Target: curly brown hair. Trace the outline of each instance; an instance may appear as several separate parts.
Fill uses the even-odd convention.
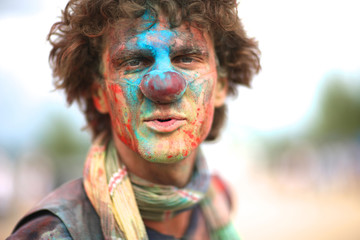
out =
[[[77,101],[84,112],[89,126],[93,132],[93,136],[97,136],[101,132],[106,130],[111,137],[111,129],[110,118],[108,114],[102,114],[97,111],[92,100],[92,86],[95,81],[102,79],[100,68],[103,45],[103,41],[109,29],[121,19],[133,19],[141,17],[148,10],[156,21],[160,11],[167,17],[171,28],[179,26],[184,22],[188,22],[193,25],[209,32],[213,39],[215,50],[219,63],[219,75],[228,79],[228,93],[232,95],[236,94],[236,85],[240,84],[248,86],[254,74],[260,71],[259,51],[257,43],[254,39],[248,38],[238,16],[236,0],[70,0],[63,11],[61,20],[53,25],[47,38],[53,47],[50,53],[49,58],[55,79],[55,85],[57,89],[65,89],[69,105]],[[215,109],[214,117],[211,130],[206,140],[215,140],[225,119],[226,105]]]

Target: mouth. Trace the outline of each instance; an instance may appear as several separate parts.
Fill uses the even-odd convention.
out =
[[[186,119],[181,117],[155,117],[148,119],[144,120],[145,125],[149,128],[156,132],[161,133],[169,133],[175,131],[186,123]]]

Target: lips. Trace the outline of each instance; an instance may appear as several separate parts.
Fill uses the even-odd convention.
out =
[[[175,131],[186,123],[186,119],[182,117],[170,117],[162,116],[160,117],[155,117],[149,118],[144,120],[145,125],[154,131],[160,133],[169,133]]]

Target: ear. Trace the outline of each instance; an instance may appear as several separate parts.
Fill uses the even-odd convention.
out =
[[[219,77],[216,84],[215,89],[215,93],[214,105],[215,107],[219,107],[223,106],[227,95],[228,89],[228,81],[226,77]]]
[[[103,114],[107,113],[109,112],[109,108],[107,102],[105,90],[103,88],[100,84],[96,82],[97,83],[93,83],[92,88],[92,96],[93,102],[97,111]]]

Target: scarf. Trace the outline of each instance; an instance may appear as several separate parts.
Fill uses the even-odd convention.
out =
[[[204,213],[209,230],[210,229],[211,240],[240,239],[237,234],[228,216],[221,214],[221,209],[215,208],[216,191],[214,184],[210,184],[210,175],[207,169],[205,161],[200,153],[197,159],[193,174],[189,183],[183,188],[179,188],[172,186],[151,183],[127,171],[126,167],[119,158],[115,147],[111,140],[107,145],[101,136],[95,140],[90,149],[85,163],[83,175],[85,192],[100,218],[101,226],[105,239],[144,240],[148,239],[143,219],[162,221],[169,219],[181,212],[190,209],[199,203]]]

